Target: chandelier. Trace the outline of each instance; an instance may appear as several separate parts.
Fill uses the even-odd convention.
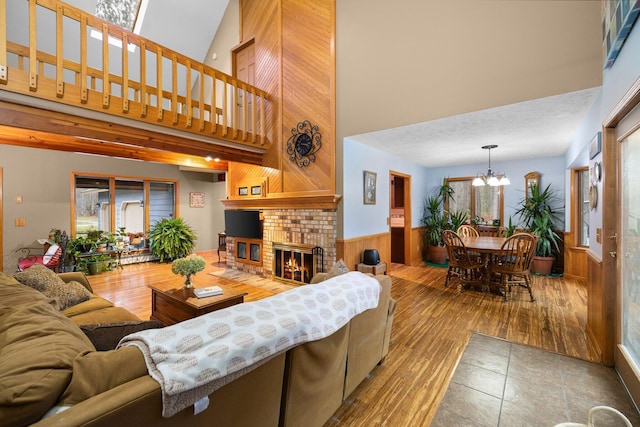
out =
[[[502,186],[511,184],[509,180],[504,173],[495,174],[491,168],[491,163],[490,150],[497,147],[497,145],[487,145],[480,148],[484,149],[489,150],[489,163],[488,170],[486,175],[477,175],[475,179],[471,182],[473,186],[482,186],[486,185],[493,186]]]

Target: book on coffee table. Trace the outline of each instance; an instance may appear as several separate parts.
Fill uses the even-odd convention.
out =
[[[194,294],[199,298],[209,297],[212,296],[219,295],[223,294],[223,293],[222,289],[218,286],[208,286],[210,287],[200,288],[194,289]]]

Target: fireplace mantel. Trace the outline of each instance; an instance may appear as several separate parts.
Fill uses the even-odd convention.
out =
[[[341,195],[330,194],[328,195],[296,195],[281,197],[270,197],[237,199],[222,199],[221,201],[224,205],[226,209],[327,209],[336,210],[341,199]]]

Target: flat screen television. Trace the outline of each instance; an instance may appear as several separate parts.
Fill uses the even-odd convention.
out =
[[[227,236],[236,237],[255,239],[262,239],[262,229],[260,221],[260,212],[256,210],[225,210],[225,232]]]

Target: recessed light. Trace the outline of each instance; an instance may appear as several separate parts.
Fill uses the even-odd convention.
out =
[[[211,161],[212,159],[212,157],[210,156],[206,156],[205,159],[207,162]]]

